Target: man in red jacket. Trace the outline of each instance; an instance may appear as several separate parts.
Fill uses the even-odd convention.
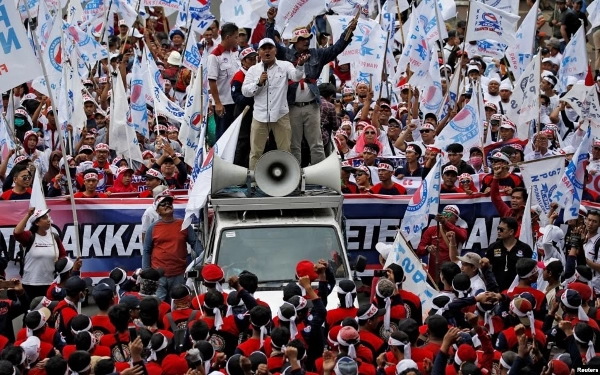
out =
[[[467,239],[467,228],[458,225],[459,221],[463,223],[459,216],[460,212],[459,208],[454,205],[448,205],[443,209],[442,213],[437,215],[436,218],[438,225],[432,225],[425,230],[421,238],[421,241],[417,249],[417,256],[424,256],[429,254],[429,260],[428,271],[432,278],[437,279],[438,271],[436,265],[447,261],[451,261],[450,252],[450,240],[447,236],[448,232],[453,232],[456,239],[457,250]]]

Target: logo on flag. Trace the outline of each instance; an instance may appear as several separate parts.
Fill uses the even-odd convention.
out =
[[[62,57],[61,38],[59,37],[53,40],[50,44],[48,48],[48,53],[50,57],[50,62],[56,71],[62,72]]]
[[[500,27],[499,21],[495,14],[490,13],[486,12],[481,14],[481,20],[478,22],[479,28],[476,27],[476,31],[492,31],[496,32],[499,31]]]
[[[443,96],[436,95],[438,92],[442,92],[442,86],[440,82],[433,82],[433,86],[429,86],[424,93],[423,97],[423,101],[422,103],[427,110],[431,110],[439,108],[443,100]],[[432,100],[436,99],[435,101]],[[437,100],[436,97],[437,96]]]
[[[200,131],[202,122],[202,118],[203,118],[200,112],[196,112],[192,114],[190,124],[193,130],[198,131]]]
[[[412,200],[416,197],[418,198],[418,201],[416,201],[411,204],[409,204],[406,210],[410,212],[415,212],[417,211],[427,202],[428,192],[427,180],[424,179],[421,184],[417,190],[413,195]]]

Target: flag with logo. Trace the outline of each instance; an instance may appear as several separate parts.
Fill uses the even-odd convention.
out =
[[[520,164],[521,175],[523,179],[525,186],[531,188],[531,193],[534,197],[533,205],[539,205],[545,214],[549,213],[552,200],[554,194],[557,189],[565,168],[564,163],[565,158],[563,154],[558,156],[548,157],[536,160],[525,162]]]
[[[423,313],[426,314],[433,306],[433,299],[439,295],[439,291],[434,288],[427,282],[428,278],[427,273],[424,269],[422,263],[399,230],[396,235],[392,250],[387,257],[384,269],[388,268],[392,264],[394,263],[402,267],[405,271],[405,279],[402,284],[403,290],[409,290],[420,298]]]
[[[113,0],[108,4],[112,4],[111,13],[115,12],[119,14],[121,18],[130,29],[137,19],[138,15],[134,7],[125,0]]]
[[[502,59],[504,57],[507,46],[494,40],[488,39],[478,40],[475,45],[467,44],[464,49],[467,51],[469,56],[479,55],[480,56],[488,56],[492,58],[498,59]],[[493,64],[488,64],[488,67],[493,66]]]
[[[133,62],[130,86],[130,91],[129,95],[130,101],[130,105],[127,118],[128,122],[133,125],[135,131],[141,133],[145,138],[149,138],[148,118],[146,97],[147,91],[144,81],[147,76],[145,74],[147,67],[143,67],[136,57]]]
[[[199,167],[198,174],[188,198],[184,221],[182,225],[182,229],[188,228],[192,221],[192,216],[199,217],[199,213],[203,208],[211,191],[213,158],[215,154],[227,162],[233,163],[239,132],[241,126],[242,120],[248,110],[245,109],[218,140],[212,148],[199,166],[193,165],[194,168]]]
[[[73,50],[76,51],[79,58],[85,65],[90,66],[95,64],[101,60],[109,57],[107,49],[88,34],[83,31],[76,25],[63,24],[63,33],[66,39],[67,52],[69,55],[73,55]]]
[[[487,39],[491,39],[506,45],[510,45],[515,43],[515,34],[518,22],[520,18],[518,15],[511,14],[480,2],[471,2],[466,33],[466,38],[465,42]]]
[[[418,243],[423,230],[429,224],[429,215],[433,215],[437,214],[439,205],[439,198],[442,158],[439,156],[437,161],[419,187],[412,196],[407,208],[401,224],[401,229],[408,239],[413,245]]]
[[[567,94],[559,100],[570,104],[573,109],[580,116],[580,120],[588,120],[592,129],[592,136],[600,138],[600,104],[596,90],[596,85],[592,86],[587,86],[579,84],[575,84]]]
[[[444,21],[448,20],[457,16],[456,4],[455,0],[436,0],[437,6],[439,10],[439,14]]]
[[[182,64],[185,67],[194,72],[198,72],[197,71],[200,65],[200,59],[201,57],[194,31],[188,36],[186,47],[184,51]]]
[[[529,10],[529,11],[517,31],[515,38],[516,42],[508,47],[506,51],[506,57],[509,61],[510,67],[515,77],[520,77],[533,56],[533,51],[536,32],[536,26],[538,6],[538,2]]]
[[[518,103],[522,103],[520,107],[520,112],[517,123],[517,137],[521,139],[525,139],[529,138],[529,122],[533,120],[537,120],[539,116],[540,106],[539,96],[540,94],[540,60],[536,55],[530,62],[521,76],[515,83],[513,94],[514,98]]]
[[[191,13],[192,17],[191,24],[191,29],[201,35],[203,35],[206,30],[211,26],[215,19],[213,15],[207,12],[203,13]]]
[[[418,23],[421,27],[427,41],[430,46],[430,49],[440,40],[448,38],[447,30],[439,16],[439,9],[436,9],[436,1],[427,0],[429,1],[422,1],[416,9],[418,19]]]
[[[503,11],[514,14],[519,14],[519,0],[478,0],[485,4]]]
[[[0,154],[3,161],[9,157],[9,150],[15,150],[16,146],[10,133],[9,134],[9,129],[5,120],[5,116],[1,115],[4,113],[4,109],[2,101],[0,101]],[[10,92],[11,97],[13,92]]]
[[[586,47],[585,29],[582,25],[573,36],[565,48],[562,60],[558,71],[559,85],[559,89],[566,90],[568,76],[574,76],[586,73],[588,68],[587,52]]]
[[[133,124],[128,121],[127,116],[129,109],[127,96],[121,75],[120,70],[117,70],[118,75],[112,78],[113,92],[111,117],[109,146],[118,155],[130,160],[134,160],[143,163],[143,159]]]
[[[451,121],[447,124],[436,138],[435,144],[437,148],[444,149],[450,144],[455,143],[462,144],[465,150],[468,150],[472,147],[481,146],[480,122],[480,116],[477,107],[477,100],[471,100],[461,109]]]
[[[428,72],[432,56],[430,47],[427,41],[427,37],[422,26],[417,17],[417,11],[411,13],[410,20],[409,33],[405,33],[406,45],[397,64],[397,73],[402,73],[406,71],[406,67],[410,64],[410,68],[414,75],[421,77]]]
[[[84,18],[87,20],[95,18],[102,17],[106,15],[106,8],[103,0],[89,0],[86,4],[83,10],[84,14]]]
[[[431,113],[435,114],[437,116],[441,108],[444,98],[441,81],[439,62],[435,59],[432,59],[428,72],[418,86],[421,91],[421,95],[419,96],[420,108],[424,115]]]
[[[591,127],[588,128],[582,141],[565,170],[561,178],[557,189],[553,197],[553,201],[558,203],[560,207],[564,208],[563,221],[574,219],[578,217],[579,208],[582,200],[583,189],[585,184],[584,178],[585,176],[585,163],[587,162],[592,139],[591,134]]]
[[[448,95],[447,99],[442,108],[441,115],[437,118],[445,118],[448,114],[456,105],[460,88],[459,86],[460,78],[460,74],[453,74],[450,79],[448,86]]]
[[[326,2],[326,8],[339,15],[347,15],[354,16],[356,13],[358,5],[359,7],[367,9],[372,9],[373,0],[330,0]],[[280,0],[280,4],[282,1]]]
[[[41,1],[39,6],[38,21],[38,26],[35,31],[42,51],[45,49],[54,21],[55,17],[51,14],[49,9],[45,1]]]
[[[206,131],[206,123],[204,114],[207,109],[205,100],[208,96],[206,77],[207,69],[202,65],[202,72],[198,72],[193,80],[192,87],[186,101],[185,114],[188,119],[187,123],[182,125],[178,136],[184,150],[185,163],[191,166],[195,169],[202,165],[202,160],[198,160],[198,157],[203,155],[204,143]],[[192,181],[196,180],[194,175]]]
[[[587,5],[586,11],[588,14],[588,19],[590,23],[590,27],[588,33],[589,34],[596,28],[600,25],[600,2],[596,1],[591,2],[593,3]]]
[[[25,21],[28,17],[35,18],[39,15],[38,14],[40,4],[40,0],[25,0],[21,1],[18,1],[17,4],[21,20],[21,22]],[[27,14],[29,9],[29,15]]]

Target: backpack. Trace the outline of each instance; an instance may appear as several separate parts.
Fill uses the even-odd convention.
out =
[[[66,304],[52,313],[51,317],[48,321],[48,323],[52,322],[55,329],[62,334],[67,342],[71,342],[73,337],[70,327],[66,327],[61,317],[61,311],[66,308],[70,308],[76,311],[78,311],[71,306],[72,305]]]
[[[25,258],[28,253],[35,242],[35,238],[36,234],[35,232],[32,232],[32,236],[31,243],[24,248],[23,247],[22,245],[18,245],[20,249],[15,259],[15,262],[19,262],[19,273],[22,278],[24,271]],[[60,238],[57,233],[52,232],[56,245],[60,242]]]
[[[182,321],[176,324],[173,318],[171,313],[165,314],[169,322],[170,328],[174,335],[173,339],[173,343],[174,349],[176,354],[180,354],[184,352],[188,349],[189,343],[189,331],[188,327],[191,322],[196,318],[198,311],[194,310],[190,315],[187,321]]]

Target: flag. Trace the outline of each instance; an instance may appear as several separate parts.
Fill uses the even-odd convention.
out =
[[[600,2],[598,1],[593,1],[592,3],[587,5],[586,11],[588,14],[588,19],[590,23],[590,27],[588,33],[589,34],[596,28],[600,25]]]
[[[77,0],[73,1],[70,1],[67,10],[67,16],[66,23],[73,25],[77,25],[83,21],[84,14],[81,2]],[[41,1],[45,3],[45,0]]]
[[[422,1],[416,9],[418,18],[418,22],[424,33],[430,49],[435,45],[437,46],[438,41],[448,38],[447,30],[442,20],[438,21],[439,8],[437,10],[435,1],[427,0],[429,1]]]
[[[3,160],[7,159],[9,154],[9,150],[14,150],[16,147],[12,137],[9,131],[9,129],[5,121],[5,117],[2,115],[4,111],[3,105],[0,100],[0,153]],[[13,92],[10,92],[11,97]]]
[[[585,183],[584,179],[585,173],[585,164],[588,160],[592,137],[591,136],[591,127],[588,128],[582,141],[565,170],[558,187],[553,197],[553,201],[558,203],[560,207],[564,208],[563,219],[565,221],[578,218],[579,209],[582,199],[583,190]]]
[[[441,164],[442,158],[439,156],[437,162],[415,192],[411,198],[408,206],[401,224],[401,228],[407,239],[413,243],[418,243],[423,229],[428,225],[429,219],[429,215],[434,215],[438,213],[441,170]]]
[[[528,196],[524,210],[522,219],[519,236],[519,240],[530,246],[533,251],[532,257],[533,261],[538,259],[537,248],[535,245],[534,234],[532,228],[531,208],[533,196],[531,186],[528,192]]]
[[[199,166],[199,172],[188,199],[184,221],[182,225],[182,229],[188,228],[192,221],[192,215],[198,217],[199,213],[203,208],[206,203],[209,194],[211,190],[213,158],[216,155],[224,160],[228,162],[233,162],[239,133],[243,117],[244,117],[248,109],[245,109],[218,140],[204,159],[201,166]]]
[[[397,64],[397,73],[404,73],[408,64],[410,64],[410,68],[413,73],[413,76],[417,75],[421,77],[428,71],[431,58],[431,51],[424,32],[424,30],[417,17],[417,11],[412,11],[410,18],[409,32],[405,34],[406,45]]]
[[[194,170],[202,164],[202,160],[198,161],[198,149],[200,149],[200,156],[203,155],[204,142],[206,130],[206,123],[204,114],[207,108],[204,99],[208,97],[206,77],[207,69],[202,65],[202,71],[196,74],[186,101],[185,114],[188,120],[181,128],[178,136],[184,152],[184,160],[187,165],[193,166]]]
[[[386,1],[383,5],[379,13],[376,21],[380,24],[382,29],[386,32],[391,32],[391,33],[395,32],[396,13],[396,8],[395,4],[390,4],[390,1]]]
[[[185,114],[183,110],[180,106],[170,100],[166,95],[163,89],[163,79],[152,54],[145,45],[142,60],[142,68],[147,70],[147,83],[149,83],[149,90],[151,93],[154,104],[154,108],[157,113],[163,114],[170,119],[178,122],[181,124],[185,122]]]
[[[133,62],[130,86],[130,106],[127,118],[128,118],[128,123],[132,124],[136,132],[142,134],[145,138],[149,138],[148,116],[146,99],[147,87],[144,83],[146,75],[147,67],[143,67],[136,57]]]
[[[206,12],[204,13],[192,13],[191,29],[201,35],[203,35],[206,30],[211,26],[215,18],[212,14]]]
[[[73,55],[73,50],[76,50],[78,56],[84,64],[90,66],[101,60],[109,57],[108,50],[88,34],[83,31],[76,25],[63,24],[63,32],[66,38],[65,40],[67,48],[67,52],[69,55]]]
[[[539,99],[540,91],[540,60],[537,56],[530,61],[523,73],[515,83],[513,94],[517,103],[522,103],[520,106],[520,113],[517,122],[517,137],[521,139],[529,139],[529,123],[533,120],[537,120],[540,115],[540,103]]]
[[[138,14],[134,8],[125,0],[111,0],[112,5],[111,14],[113,11],[119,14],[121,18],[130,29],[129,33],[133,31],[131,29],[138,16]]]
[[[587,56],[585,32],[583,25],[582,24],[573,36],[565,48],[562,60],[558,72],[559,82],[560,84],[559,89],[566,90],[568,76],[574,76],[587,72],[587,67],[588,63]]]
[[[435,144],[437,148],[444,149],[450,144],[455,143],[462,144],[465,150],[481,145],[480,124],[481,122],[479,112],[477,106],[477,100],[471,100],[461,109],[451,121],[447,124],[436,138]]]
[[[503,11],[514,14],[519,14],[519,0],[478,0],[485,4],[496,8]]]
[[[29,205],[30,208],[33,207],[37,210],[43,210],[47,209],[47,205],[45,199],[42,178],[41,178],[39,169],[36,169],[34,174]]]
[[[518,29],[515,38],[515,43],[510,45],[509,46],[506,51],[506,57],[509,61],[510,67],[515,77],[520,77],[533,56],[533,51],[536,32],[536,27],[538,7],[539,2],[535,2],[537,3],[531,8]]]
[[[113,108],[111,111],[111,117],[109,145],[112,150],[118,155],[126,159],[138,161],[143,163],[142,155],[135,132],[134,126],[127,121],[127,113],[129,110],[127,96],[121,75],[120,70],[117,70],[118,75],[112,79],[113,93],[112,102]]]
[[[357,6],[364,8],[368,11],[368,9],[372,9],[373,1],[371,0],[328,0],[327,3],[327,9],[330,10],[339,15],[348,15],[353,16],[356,14],[356,10]],[[280,4],[282,1],[280,0]],[[400,0],[405,1],[407,0]]]
[[[424,115],[431,112],[437,116],[441,108],[444,98],[441,81],[439,62],[435,59],[432,59],[429,70],[422,82],[418,86],[422,91],[419,97],[421,106],[420,108]]]
[[[519,19],[518,13],[514,15],[485,4],[478,2],[471,2],[466,33],[467,38],[465,42],[487,39],[491,39],[506,45],[510,45],[515,43],[515,33]]]
[[[447,92],[448,96],[446,101],[443,106],[441,115],[437,117],[442,119],[446,117],[452,108],[453,109],[456,105],[460,88],[459,83],[460,74],[452,74],[447,88]]]
[[[456,3],[455,0],[437,0],[437,6],[439,10],[439,14],[444,21],[457,17]],[[407,8],[405,9],[408,9],[408,4],[407,2]]]
[[[567,94],[559,100],[570,104],[573,109],[580,116],[580,120],[589,120],[592,131],[592,137],[596,137],[600,138],[600,104],[596,90],[596,85],[592,86],[587,86],[579,84],[575,84]]]
[[[235,23],[238,27],[251,28],[253,29],[257,24],[260,18],[260,15],[254,12],[252,8],[252,0],[223,0],[220,6],[221,24],[229,22]],[[309,18],[302,26],[306,26],[312,17],[312,12]],[[277,21],[276,25],[284,25],[278,21]]]
[[[478,40],[475,45],[467,44],[464,49],[467,51],[469,56],[475,56],[473,55],[484,56],[488,56],[499,60],[504,57],[507,46],[494,40],[488,39]],[[488,64],[488,68],[494,65],[492,64]]]
[[[17,5],[22,23],[24,21],[28,18],[35,18],[38,16],[38,12],[40,4],[40,0],[25,0],[21,1],[16,1]],[[6,14],[2,15],[6,17]],[[28,12],[29,9],[29,14]]]
[[[402,284],[403,290],[409,290],[420,298],[423,313],[427,314],[433,306],[432,300],[440,293],[427,282],[428,278],[427,273],[423,268],[421,261],[416,255],[411,247],[400,231],[398,231],[395,238],[393,249],[387,257],[386,262],[383,268],[387,269],[390,265],[394,263],[402,267],[405,271],[405,278]]]
[[[197,72],[200,65],[200,60],[201,56],[198,48],[196,39],[195,32],[191,32],[188,36],[186,47],[184,51],[182,65],[187,68],[194,72]]]
[[[322,14],[325,10],[325,4],[323,0],[307,0],[303,1],[289,0],[280,0],[277,14],[275,19],[276,24],[284,28],[281,37],[288,39],[292,37],[292,33],[295,28],[301,26],[305,27],[310,23],[315,15]],[[256,23],[255,21],[250,27],[255,27]]]
[[[83,10],[85,20],[88,20],[101,17],[104,18],[106,17],[106,12],[105,5],[103,0],[88,0]],[[108,3],[111,4],[111,2]]]
[[[548,157],[536,160],[525,162],[520,164],[521,175],[523,179],[525,186],[531,189],[531,193],[535,198],[533,205],[539,205],[545,214],[549,213],[553,195],[558,187],[559,182],[564,173],[564,154],[552,157]]]
[[[45,1],[41,1],[39,6],[38,21],[38,26],[35,31],[37,35],[38,42],[42,51],[45,49],[48,38],[54,22],[54,18],[49,9]]]
[[[41,75],[42,73],[38,60],[30,44],[26,30],[22,23],[15,7],[11,4],[2,5],[2,12],[0,26],[0,54],[2,57],[0,64],[0,92],[5,92],[11,89],[35,78]]]

